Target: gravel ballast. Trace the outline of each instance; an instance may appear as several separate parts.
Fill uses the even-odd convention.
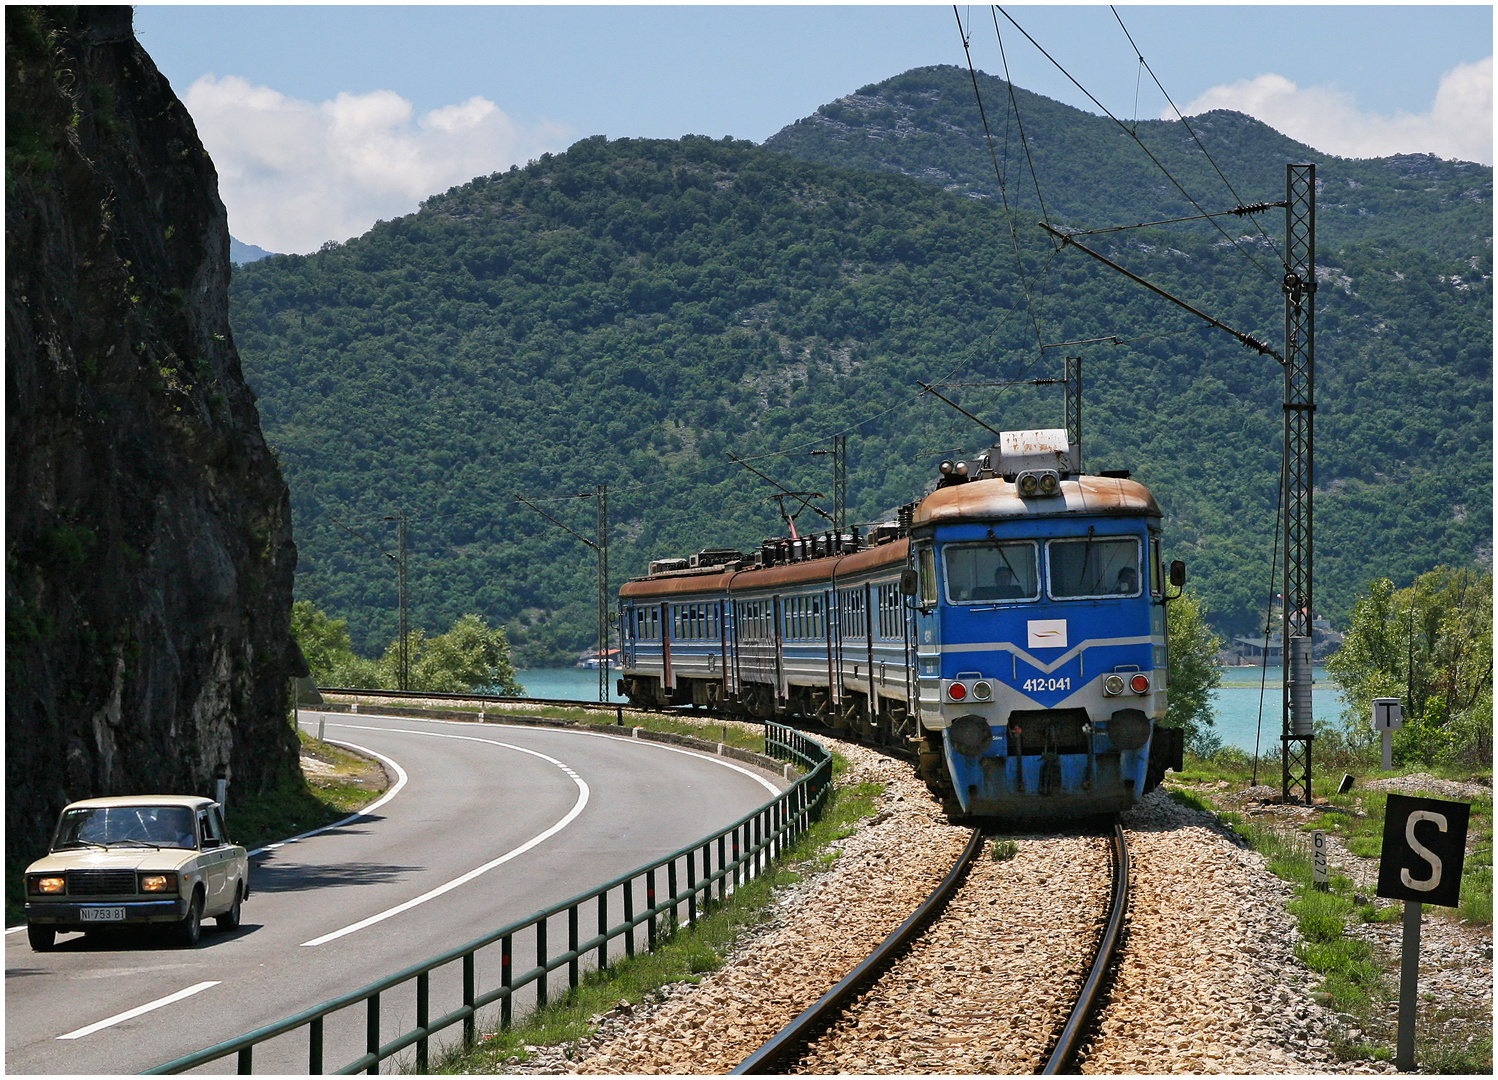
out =
[[[1210,813],[1188,808],[1157,790],[1123,818],[1130,846],[1134,889],[1125,954],[1081,1066],[1087,1073],[1393,1073],[1391,1064],[1337,1061],[1330,1048],[1339,1019],[1311,998],[1319,979],[1293,955],[1299,935],[1285,906],[1293,891]],[[947,822],[910,766],[858,746],[824,740],[851,763],[844,783],[880,782],[887,788],[870,823],[842,842],[829,870],[810,875],[776,899],[770,920],[701,983],[670,986],[648,1003],[611,1010],[592,1037],[565,1048],[543,1048],[506,1070],[519,1073],[655,1074],[728,1072],[832,986],[907,916],[952,866],[969,832]],[[959,895],[927,941],[888,973],[898,991],[879,1002],[871,990],[841,1033],[871,1036],[864,1042],[825,1038],[811,1049],[804,1070],[819,1073],[1032,1072],[1093,948],[1107,880],[1095,901],[1093,876],[1107,876],[1108,859],[1087,849],[1097,838],[1020,835],[1016,858],[995,863],[986,848]],[[1459,985],[1421,984],[1469,998],[1491,993],[1491,937],[1485,955],[1467,939],[1448,944],[1427,918],[1427,950],[1467,961]],[[1353,931],[1380,935],[1393,928],[1374,926]]]

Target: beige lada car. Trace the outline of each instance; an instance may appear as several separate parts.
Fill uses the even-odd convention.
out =
[[[189,947],[198,943],[203,918],[213,916],[222,930],[239,927],[242,903],[250,893],[246,850],[228,841],[219,804],[207,798],[191,796],[123,796],[89,799],[67,805],[61,813],[49,854],[29,866],[25,875],[28,940],[36,952],[52,949],[58,932],[100,930],[115,926],[168,924],[178,942]]]

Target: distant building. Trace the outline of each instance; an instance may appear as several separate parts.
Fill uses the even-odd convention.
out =
[[[1282,635],[1276,630],[1266,639],[1263,635],[1235,637],[1216,657],[1219,663],[1230,666],[1253,666],[1267,663],[1274,666],[1282,663],[1283,650]],[[1319,662],[1339,650],[1346,635],[1333,629],[1329,620],[1324,617],[1317,617],[1312,620],[1312,659]]]

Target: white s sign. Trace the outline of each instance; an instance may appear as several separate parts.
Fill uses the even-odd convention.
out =
[[[1421,821],[1432,821],[1442,834],[1448,830],[1447,818],[1443,815],[1425,810],[1415,810],[1408,815],[1405,829],[1406,839],[1412,851],[1432,867],[1432,875],[1427,880],[1416,880],[1412,878],[1407,868],[1400,868],[1400,879],[1406,887],[1424,892],[1434,890],[1440,884],[1442,873],[1441,858],[1417,841],[1414,832],[1414,826]]]

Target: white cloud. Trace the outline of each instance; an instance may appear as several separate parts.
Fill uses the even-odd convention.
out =
[[[201,77],[189,88],[184,101],[216,166],[232,233],[239,239],[277,252],[308,253],[329,240],[343,240],[367,231],[376,221],[415,211],[420,200],[452,186],[566,147],[572,135],[563,125],[546,122],[528,128],[511,119],[491,101],[478,96],[416,116],[413,104],[390,90],[340,95],[319,105],[298,100],[235,76]]]
[[[1430,112],[1387,117],[1359,110],[1352,95],[1329,86],[1300,87],[1282,75],[1270,74],[1211,88],[1182,109],[1187,117],[1218,108],[1248,113],[1286,135],[1326,153],[1359,159],[1409,153],[1429,153],[1442,157],[1493,164],[1493,57],[1475,63],[1460,65],[1443,76]],[[1173,111],[1161,116],[1173,120]]]

